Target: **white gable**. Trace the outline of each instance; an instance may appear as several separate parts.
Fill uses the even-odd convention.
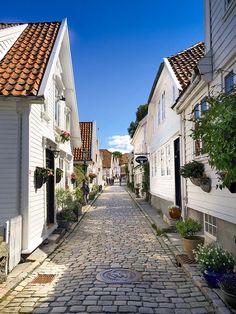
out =
[[[25,29],[28,25],[29,24],[22,24],[24,25],[20,25],[3,29],[0,30],[0,61],[6,55],[9,50],[13,45]]]

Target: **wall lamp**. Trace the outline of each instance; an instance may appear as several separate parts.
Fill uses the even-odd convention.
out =
[[[60,150],[52,150],[52,151],[54,158],[57,158],[59,156]]]

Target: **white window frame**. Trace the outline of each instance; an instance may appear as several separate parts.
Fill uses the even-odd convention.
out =
[[[193,124],[193,128],[195,128],[196,121],[202,117],[203,112],[207,111],[208,107],[208,103],[206,101],[206,96],[203,96],[200,101],[196,104],[195,105],[193,109],[194,120]],[[200,158],[206,154],[202,154],[201,149],[202,151],[202,142],[203,141],[199,140],[199,154],[197,154],[196,147],[196,140],[193,140],[193,153],[195,157]],[[203,104],[206,104],[205,110],[203,110]],[[198,112],[198,116],[196,118],[195,113],[196,112]],[[198,111],[195,111],[195,109],[198,105]]]
[[[161,123],[161,105],[160,100],[159,100],[157,108],[159,109],[157,109],[158,113],[158,123],[156,124],[160,125]]]
[[[165,176],[165,150],[163,146],[161,149],[161,176]]]
[[[205,213],[204,216],[204,233],[208,236],[214,240],[216,240],[217,234],[217,222],[216,217],[213,216]],[[214,234],[213,229],[215,230],[215,234],[214,236],[213,232]],[[210,232],[210,227],[212,230],[212,232]],[[214,223],[213,219],[214,221],[215,219],[215,225]]]
[[[169,143],[166,147],[166,175],[171,175],[171,154],[170,145]]]
[[[156,177],[157,173],[157,153],[155,153],[154,156],[154,169],[155,171],[154,172]]]
[[[165,118],[165,90],[162,94],[162,122]]]

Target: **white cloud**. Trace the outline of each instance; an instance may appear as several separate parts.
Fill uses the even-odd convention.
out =
[[[119,151],[123,153],[126,153],[131,152],[131,151],[133,148],[130,143],[130,139],[131,140],[129,135],[115,135],[108,138],[108,143],[110,147],[107,149],[112,152],[115,151]]]

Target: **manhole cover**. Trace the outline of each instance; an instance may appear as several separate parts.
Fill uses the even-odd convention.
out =
[[[127,283],[131,283],[138,280],[141,276],[138,272],[131,270],[127,269],[116,268],[112,269],[111,269],[100,272],[97,276],[97,279],[106,283],[123,284]]]
[[[31,283],[36,284],[42,284],[51,283],[55,276],[56,275],[50,274],[40,274],[35,278],[33,279]]]

